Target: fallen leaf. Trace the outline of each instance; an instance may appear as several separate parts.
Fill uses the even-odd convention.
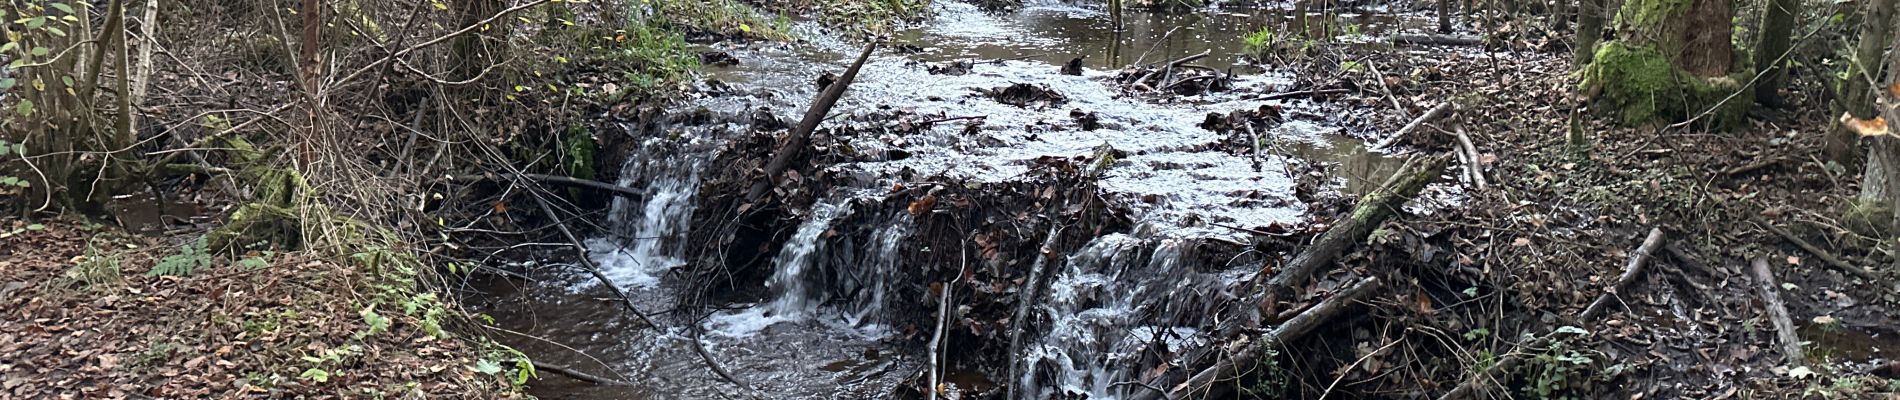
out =
[[[911,215],[916,216],[930,211],[937,200],[936,196],[932,195],[926,195],[921,198],[911,203],[908,208],[908,211]]]
[[[1524,247],[1528,246],[1532,243],[1528,238],[1524,238],[1520,237],[1515,239],[1512,243],[1512,246],[1517,247]]]
[[[1801,258],[1798,256],[1787,256],[1787,262],[1792,265],[1801,265]]]

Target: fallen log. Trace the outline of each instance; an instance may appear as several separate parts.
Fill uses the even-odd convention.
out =
[[[1663,242],[1663,231],[1659,228],[1652,228],[1641,245],[1631,256],[1621,276],[1581,313],[1578,318],[1579,322],[1593,320],[1603,312],[1619,293],[1624,291],[1631,285],[1641,273],[1654,252]]]
[[[1392,36],[1392,43],[1397,44],[1456,46],[1477,46],[1483,44],[1483,38],[1475,36],[1444,34],[1400,34]]]
[[[1806,358],[1788,311],[1779,294],[1779,283],[1773,274],[1765,257],[1757,257],[1751,261],[1751,269],[1756,286],[1767,310],[1771,321],[1776,331],[1776,335],[1787,363],[1796,366],[1805,365]]]
[[[1447,393],[1438,397],[1437,400],[1459,400],[1473,398],[1480,388],[1499,383],[1502,377],[1513,375],[1525,358],[1514,351],[1501,358],[1497,363],[1464,381]],[[1631,255],[1625,268],[1625,272],[1614,286],[1619,287],[1626,286],[1640,271],[1642,267],[1652,256],[1656,249],[1664,246],[1660,229],[1652,228],[1642,245]],[[1607,299],[1600,297],[1577,317],[1577,322],[1588,325],[1597,316],[1601,315],[1601,307],[1598,303],[1606,303]],[[1549,339],[1542,339],[1519,347],[1540,348]]]
[[[1236,379],[1250,371],[1267,353],[1263,350],[1278,347],[1289,341],[1297,340],[1342,313],[1350,306],[1363,300],[1382,287],[1382,281],[1376,277],[1370,277],[1331,297],[1283,323],[1254,341],[1237,341],[1225,350],[1232,356],[1223,358],[1213,366],[1200,371],[1173,387],[1164,394],[1153,391],[1144,391],[1133,398],[1147,400],[1165,398],[1173,399],[1198,398],[1221,398],[1233,385],[1217,385],[1218,382]]]
[[[1377,143],[1372,149],[1377,150],[1384,150],[1394,145],[1404,138],[1420,128],[1425,124],[1444,116],[1448,114],[1452,111],[1452,107],[1451,103],[1447,102],[1439,105],[1413,120],[1391,136]]]
[[[1794,244],[1805,251],[1821,259],[1829,265],[1869,282],[1874,282],[1878,278],[1870,271],[1845,262],[1827,252],[1757,216],[1750,216],[1751,221],[1769,231]]]
[[[642,201],[647,194],[632,188],[596,181],[563,176],[528,173],[513,174],[516,177],[543,183],[550,183],[599,190],[634,201]],[[479,182],[483,181],[498,182],[509,182],[516,179],[489,174],[466,174],[449,176],[447,180],[451,182]]]
[[[849,68],[837,80],[830,83],[815,99],[789,137],[785,144],[764,168],[764,179],[757,182],[749,189],[744,204],[751,204],[757,201],[776,185],[779,178],[791,165],[792,161],[808,147],[810,137],[820,123],[842,96],[849,85],[853,82],[868,58],[879,45],[874,40],[863,51]]]
[[[1398,214],[1405,203],[1414,197],[1428,184],[1440,178],[1449,158],[1443,154],[1410,158],[1378,188],[1361,197],[1351,214],[1346,218],[1336,222],[1296,256],[1278,273],[1266,281],[1263,291],[1270,305],[1284,291],[1305,281],[1351,247],[1362,241],[1376,228],[1386,220]]]

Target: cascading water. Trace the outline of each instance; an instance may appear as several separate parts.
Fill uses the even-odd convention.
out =
[[[847,321],[856,327],[874,323],[880,312],[885,310],[884,305],[899,264],[900,246],[911,233],[914,221],[910,215],[901,212],[898,217],[887,222],[875,231],[871,237],[871,247],[860,261],[860,267],[847,269],[840,274],[850,277],[836,286],[843,287],[853,287],[857,293],[869,292],[868,296],[860,296],[849,306],[855,309],[846,310]]]
[[[778,315],[790,318],[807,316],[817,307],[819,300],[809,289],[808,271],[814,268],[817,253],[822,249],[824,233],[830,230],[833,221],[848,211],[849,196],[839,196],[815,203],[807,218],[789,239],[774,260],[775,270],[773,275],[768,281],[768,286],[776,297],[770,306]]]
[[[1165,308],[1180,287],[1191,286],[1190,269],[1183,265],[1181,239],[1143,239],[1123,234],[1110,234],[1096,238],[1066,259],[1066,268],[1052,282],[1040,311],[1051,319],[1047,332],[1036,342],[1029,343],[1023,350],[1024,375],[1016,378],[1025,390],[1019,391],[1024,399],[1042,399],[1057,395],[1085,395],[1091,399],[1114,399],[1128,390],[1114,384],[1136,379],[1144,350],[1156,345],[1175,350],[1200,337],[1195,329],[1157,323],[1154,314],[1167,312],[1154,307]]]
[[[635,288],[649,288],[657,285],[664,271],[684,263],[680,246],[670,246],[668,240],[682,236],[687,230],[699,188],[699,173],[704,163],[704,155],[669,149],[672,145],[660,139],[649,139],[641,148],[654,158],[626,163],[618,184],[631,187],[644,183],[644,201],[636,204],[623,198],[616,198],[609,214],[610,229],[617,237],[594,238],[588,241],[589,253],[605,275],[619,285]],[[583,287],[596,283],[590,280],[582,283]]]

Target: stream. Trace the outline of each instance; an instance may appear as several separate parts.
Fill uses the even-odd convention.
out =
[[[502,327],[538,338],[516,337],[505,342],[537,359],[632,382],[635,386],[599,386],[563,379],[538,380],[531,392],[548,399],[768,398],[892,398],[930,364],[920,338],[930,330],[891,314],[896,303],[934,305],[935,299],[898,298],[890,280],[909,265],[902,254],[920,244],[914,216],[877,207],[877,199],[914,175],[948,176],[979,186],[1018,180],[1038,158],[1087,156],[1106,144],[1122,154],[1099,180],[1106,201],[1129,210],[1134,229],[1098,235],[1048,267],[1049,293],[1029,309],[1041,322],[1024,334],[1013,377],[946,368],[945,394],[982,393],[1001,398],[999,387],[1014,386],[1017,398],[1122,398],[1138,387],[1115,384],[1135,379],[1157,357],[1209,344],[1202,313],[1226,287],[1255,278],[1258,264],[1212,261],[1199,251],[1202,242],[1247,243],[1251,235],[1235,228],[1303,224],[1310,210],[1294,193],[1303,164],[1326,164],[1326,189],[1352,194],[1376,183],[1398,164],[1343,133],[1308,100],[1262,101],[1253,97],[1290,90],[1291,78],[1240,61],[1243,36],[1287,14],[1267,9],[1213,9],[1177,15],[1129,11],[1125,32],[1115,33],[1101,8],[1045,1],[1004,13],[987,13],[967,4],[941,1],[932,19],[894,37],[914,51],[877,51],[826,123],[854,123],[893,113],[949,118],[983,117],[979,127],[949,121],[909,134],[847,138],[855,152],[883,156],[831,166],[852,182],[821,195],[776,254],[763,298],[720,304],[702,321],[675,314],[680,296],[691,292],[676,276],[695,245],[685,242],[703,176],[724,144],[762,109],[794,123],[818,90],[814,77],[843,70],[862,48],[800,23],[802,43],[720,44],[705,48],[737,56],[738,65],[706,68],[700,90],[680,107],[716,116],[710,124],[669,126],[639,142],[618,183],[645,192],[642,201],[616,200],[603,222],[608,231],[588,240],[589,257],[643,309],[668,325],[657,331],[641,327],[580,268],[490,286],[497,300],[483,309]],[[1213,54],[1200,64],[1235,74],[1232,90],[1177,98],[1128,93],[1113,79],[1123,65],[1162,63],[1206,50]],[[1266,106],[1285,109],[1285,121],[1262,136],[1273,145],[1264,153],[1240,154],[1215,149],[1220,136],[1198,126],[1209,114]],[[1019,84],[1045,85],[1067,98],[1066,103],[1023,106],[1001,104],[975,91]],[[710,372],[693,344],[694,340],[753,391],[748,394]],[[1347,15],[1362,25],[1404,28],[1422,21]],[[927,67],[972,61],[968,74],[930,74]],[[1080,76],[1059,74],[1058,67],[1079,55],[1087,66]],[[1082,130],[1070,115],[1094,112],[1102,127]],[[953,354],[960,343],[943,344]]]

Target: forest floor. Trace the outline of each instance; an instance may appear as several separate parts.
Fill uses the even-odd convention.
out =
[[[411,296],[405,304],[390,304],[371,291],[401,291],[394,282],[360,268],[301,253],[255,254],[235,259],[207,254],[192,245],[201,232],[150,235],[128,234],[116,227],[59,220],[34,223],[8,218],[0,223],[0,282],[0,355],[0,398],[521,398],[499,364],[497,350],[442,333],[451,316],[427,295]],[[193,269],[190,276],[154,275],[159,267]]]
[[[1460,181],[1470,198],[1444,212],[1409,217],[1395,228],[1404,233],[1377,240],[1350,263],[1364,268],[1405,263],[1425,268],[1434,251],[1448,251],[1474,290],[1454,286],[1422,291],[1407,311],[1424,320],[1442,312],[1467,314],[1449,321],[1494,321],[1482,326],[1449,325],[1449,332],[1476,344],[1467,356],[1479,366],[1513,353],[1538,363],[1513,381],[1533,396],[1540,387],[1587,389],[1591,385],[1613,385],[1585,391],[1668,398],[1755,398],[1856,397],[1900,391],[1891,361],[1900,347],[1895,286],[1877,232],[1854,208],[1859,170],[1824,162],[1819,152],[1828,121],[1826,101],[1803,94],[1822,92],[1818,87],[1794,87],[1792,109],[1757,109],[1746,126],[1734,132],[1710,132],[1660,123],[1642,127],[1617,127],[1585,110],[1579,112],[1567,52],[1498,52],[1485,55],[1458,52],[1422,57],[1367,54],[1386,69],[1394,91],[1414,105],[1421,99],[1450,99],[1460,109],[1437,125],[1445,129],[1407,139],[1407,144],[1427,153],[1458,148],[1450,127],[1466,131],[1477,148],[1489,189],[1480,189],[1463,173],[1470,163],[1456,164],[1447,174]],[[1783,358],[1759,289],[1748,270],[1755,258],[1767,258],[1808,355],[1803,361]],[[1666,245],[1631,286],[1621,292],[1610,289],[1651,228],[1662,229]],[[1545,336],[1565,325],[1583,326],[1592,334],[1566,346],[1518,349],[1517,335]],[[1601,295],[1612,293],[1609,311],[1593,322],[1575,317]],[[1806,251],[1762,225],[1771,224],[1831,255]],[[1874,271],[1878,279],[1859,279],[1823,258]],[[1394,130],[1406,121],[1387,115],[1380,124]],[[1345,379],[1365,379],[1375,373],[1346,371]],[[1585,139],[1580,147],[1567,138],[1574,128]],[[1449,299],[1422,294],[1464,291]]]

